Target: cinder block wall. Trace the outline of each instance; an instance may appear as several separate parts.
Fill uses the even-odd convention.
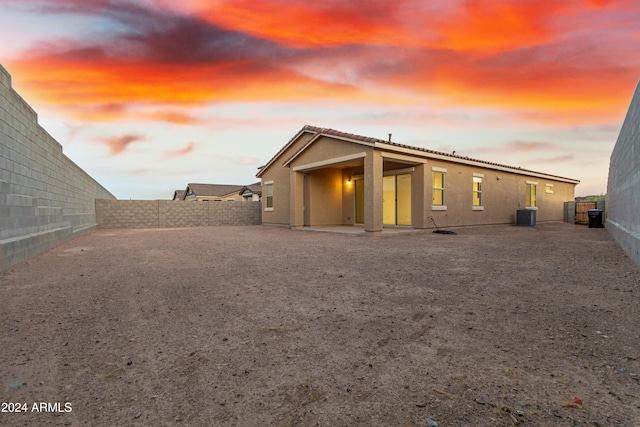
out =
[[[636,89],[615,146],[611,153],[606,201],[606,228],[628,255],[640,266],[640,81]]]
[[[261,202],[233,202],[217,201],[204,202],[169,200],[97,200],[96,202],[96,214],[99,227],[104,228],[165,228],[232,225],[261,225]]]
[[[116,198],[62,153],[61,145],[48,134],[38,123],[36,113],[12,87],[10,74],[0,64],[0,272],[5,271],[18,264],[96,227],[95,198],[112,199]]]

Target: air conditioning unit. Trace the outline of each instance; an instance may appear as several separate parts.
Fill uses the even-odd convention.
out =
[[[516,221],[516,225],[529,226],[536,226],[536,210],[532,209],[518,209],[517,212]]]

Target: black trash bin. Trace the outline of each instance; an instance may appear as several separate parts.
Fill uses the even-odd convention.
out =
[[[591,209],[589,210],[588,211],[588,217],[589,221],[588,224],[589,228],[602,228],[604,227],[603,222],[603,211],[598,209]]]

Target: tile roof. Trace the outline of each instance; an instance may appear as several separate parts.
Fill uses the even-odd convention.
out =
[[[174,193],[173,200],[184,200],[185,194],[186,194],[186,190],[175,190]]]
[[[380,139],[373,138],[347,133],[331,129],[322,129],[311,126],[305,126],[303,129],[324,134],[371,143],[380,143],[396,147],[419,151],[440,156],[450,157],[454,162],[457,159],[468,160],[489,165],[503,167],[512,169],[516,169],[523,172],[527,172],[540,173],[540,172],[530,170],[489,161],[481,160],[433,150],[420,147],[411,146]]]
[[[486,161],[428,149],[420,147],[411,146],[397,143],[386,140],[348,133],[328,128],[321,128],[309,125],[305,125],[258,173],[258,175],[268,166],[298,138],[301,133],[308,132],[314,134],[319,134],[357,141],[373,145],[378,144],[383,144],[392,149],[394,147],[422,152],[429,154],[448,158],[453,162],[473,162],[487,165],[489,167],[496,167],[509,169],[515,172],[537,174],[566,180],[579,182],[578,180],[544,173],[494,162]],[[296,153],[291,157],[295,157]]]
[[[188,186],[193,192],[196,197],[222,197],[231,194],[231,193],[238,192],[243,189],[244,185],[231,185],[209,184],[193,183],[189,183]]]

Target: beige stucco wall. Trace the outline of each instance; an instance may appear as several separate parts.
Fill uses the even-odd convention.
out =
[[[427,163],[414,166],[412,177],[411,185],[412,189],[412,228],[427,228],[431,225],[428,217],[431,211],[431,170]]]
[[[273,225],[290,225],[290,184],[291,178],[289,174],[291,169],[282,167],[282,163],[291,156],[307,142],[310,136],[309,134],[302,134],[290,147],[282,153],[278,159],[265,170],[261,173],[262,187],[262,223]],[[266,210],[266,204],[267,200],[266,196],[265,185],[268,182],[273,182],[273,211]]]
[[[266,197],[262,198],[263,209],[262,224],[303,225],[304,220],[302,215],[299,211],[299,218],[294,218],[291,204],[292,168],[347,155],[373,151],[368,147],[343,142],[324,137],[320,138],[309,146],[286,167],[282,167],[282,163],[295,154],[309,140],[310,134],[303,134],[266,170],[262,173],[261,177],[263,186],[262,191],[265,195],[264,184],[273,180],[273,211],[266,211]],[[343,224],[342,211],[342,200],[334,194],[328,195],[328,191],[322,190],[323,185],[335,192],[341,192],[342,178],[342,173],[338,168],[331,172],[329,168],[310,171],[311,196],[310,203],[317,207],[327,202],[327,212],[318,212],[311,216],[312,225],[315,219],[323,224],[330,225]],[[298,172],[298,177],[294,181],[299,195],[298,199],[302,203],[303,174]]]
[[[343,170],[342,171],[342,192],[342,225],[353,225],[355,221],[355,181],[353,178],[353,169],[348,168]],[[349,182],[350,177],[351,181]]]
[[[438,226],[452,226],[515,223],[516,211],[520,209],[525,209],[526,201],[526,181],[537,182],[537,207],[536,218],[538,222],[547,221],[562,221],[564,217],[563,203],[574,199],[575,185],[568,183],[474,166],[458,164],[444,161],[432,160],[427,163],[427,190],[426,213],[434,218]],[[445,204],[448,210],[432,210],[431,200],[432,178],[432,167],[447,169],[445,177]],[[482,191],[482,203],[484,210],[472,210],[472,181],[474,173],[483,174]],[[545,193],[545,187],[547,183],[553,184],[553,193]]]
[[[304,211],[309,210],[309,220],[311,225],[352,225],[354,221],[354,190],[353,179],[351,184],[347,183],[349,176],[355,173],[362,173],[363,166],[351,166],[341,170],[345,166],[331,166],[326,168],[312,170],[307,172],[309,185],[307,197],[309,202]],[[291,167],[299,167],[341,157],[363,153],[370,156],[373,151],[370,147],[339,141],[322,136],[291,162]],[[342,209],[346,199],[348,209]],[[363,163],[363,160],[355,160],[354,163]]]
[[[365,158],[364,171],[364,226],[366,231],[381,231],[383,227],[383,160],[380,151],[375,150]]]
[[[339,225],[343,224],[342,215],[342,209],[343,197],[342,199],[343,188],[342,171],[337,169],[323,169],[309,173],[309,205],[304,207],[310,211],[310,224],[317,225]]]
[[[311,164],[329,159],[342,157],[348,155],[360,153],[369,153],[373,150],[371,148],[363,145],[341,141],[325,137],[320,137],[295,158],[291,163],[292,167]]]

